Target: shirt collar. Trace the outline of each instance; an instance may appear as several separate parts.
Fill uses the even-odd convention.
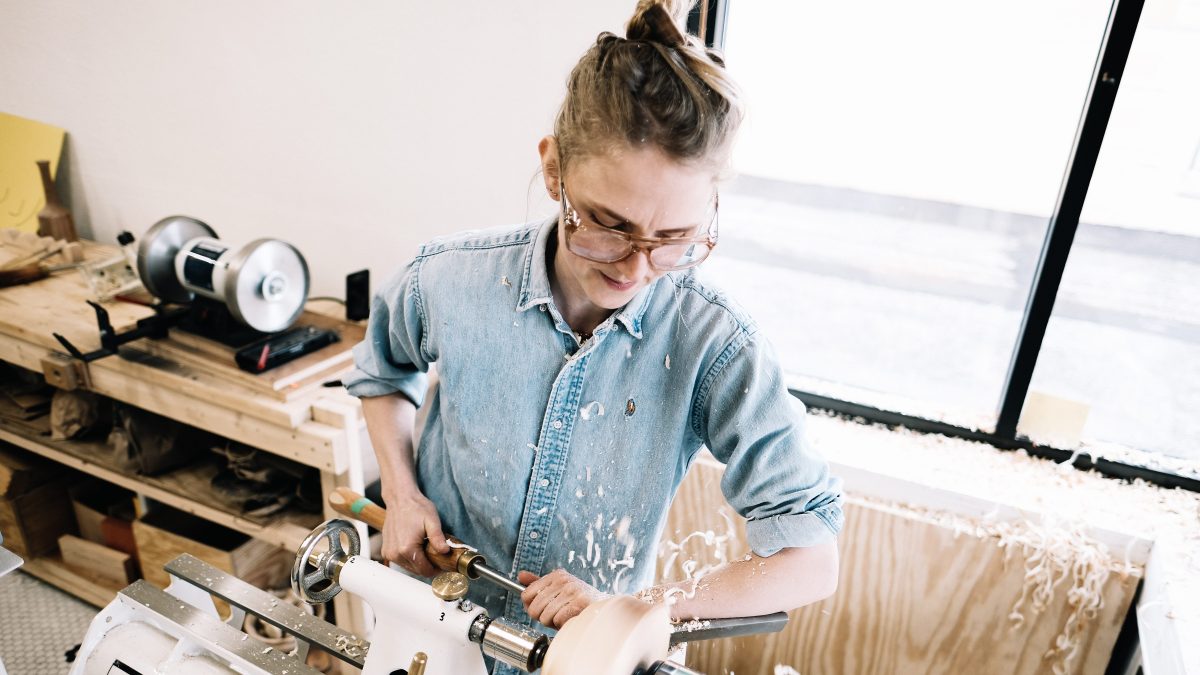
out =
[[[558,214],[542,223],[537,232],[535,239],[526,256],[518,302],[516,310],[523,312],[539,305],[550,305],[553,301],[546,261],[546,255],[551,237],[555,236],[558,224]],[[636,339],[642,339],[642,318],[649,304],[654,289],[661,278],[642,290],[624,306],[615,312],[615,318]]]

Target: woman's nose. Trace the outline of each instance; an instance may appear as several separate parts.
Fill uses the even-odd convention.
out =
[[[627,280],[640,279],[647,275],[650,270],[649,256],[650,252],[646,250],[639,249],[635,249],[628,257],[616,263],[622,274]]]

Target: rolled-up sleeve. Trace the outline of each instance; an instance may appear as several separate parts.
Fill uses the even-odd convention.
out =
[[[342,379],[349,393],[357,397],[380,396],[399,392],[419,407],[423,402],[427,387],[427,371],[432,358],[425,348],[424,330],[425,320],[419,281],[420,263],[419,257],[392,279],[373,299],[364,340],[353,348],[355,369]]]
[[[843,526],[843,505],[841,479],[830,475],[827,462],[805,439],[803,406],[787,391],[781,369],[770,345],[757,334],[749,334],[730,344],[714,363],[701,386],[699,403],[700,423],[707,446],[717,459],[727,464],[721,486],[726,499],[747,521],[747,538],[752,551],[761,556],[770,556],[784,548],[813,546],[833,539]]]

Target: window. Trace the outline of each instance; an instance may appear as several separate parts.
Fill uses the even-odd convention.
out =
[[[1169,458],[1200,460],[1200,146],[1200,88],[1192,84],[1200,67],[1200,2],[1148,5],[1136,35],[1096,168],[1033,380],[1033,388],[1087,404],[1091,409],[1083,432],[1092,444],[1111,443],[1159,452],[1170,466]]]
[[[1200,90],[1186,85],[1200,66],[1200,0],[1148,6],[1138,29],[1137,9],[1123,8],[1107,33],[1113,5],[1107,0],[1024,1],[986,5],[939,0],[818,4],[777,1],[722,3],[718,28],[729,68],[744,88],[750,112],[733,159],[739,177],[722,192],[722,242],[704,272],[748,308],[774,341],[794,389],[806,395],[1016,441],[1000,405],[1015,400],[1018,413],[1026,392],[1013,357],[1019,343],[1040,362],[1032,387],[1084,402],[1094,408],[1085,436],[1161,452],[1200,455],[1200,423],[1187,416],[1200,408],[1200,153]],[[1027,305],[1040,273],[1039,293],[1053,301],[1063,262],[1049,254],[1039,266],[1050,223],[1056,236],[1075,231],[1069,201],[1086,189],[1097,135],[1075,137],[1085,111],[1092,129],[1104,130],[1104,96],[1088,97],[1100,52],[1119,80],[1129,34],[1154,47],[1131,57],[1076,241],[1049,329]]]

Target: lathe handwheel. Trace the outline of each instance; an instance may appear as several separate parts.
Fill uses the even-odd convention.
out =
[[[294,562],[291,577],[292,588],[302,600],[310,604],[321,604],[329,601],[341,591],[337,581],[338,570],[348,557],[358,555],[360,551],[360,537],[353,524],[343,519],[331,519],[312,531],[301,544]],[[341,538],[344,533],[349,541],[349,553],[343,548]],[[316,549],[321,542],[327,542],[327,550],[317,554]],[[316,569],[307,572],[309,564]]]

